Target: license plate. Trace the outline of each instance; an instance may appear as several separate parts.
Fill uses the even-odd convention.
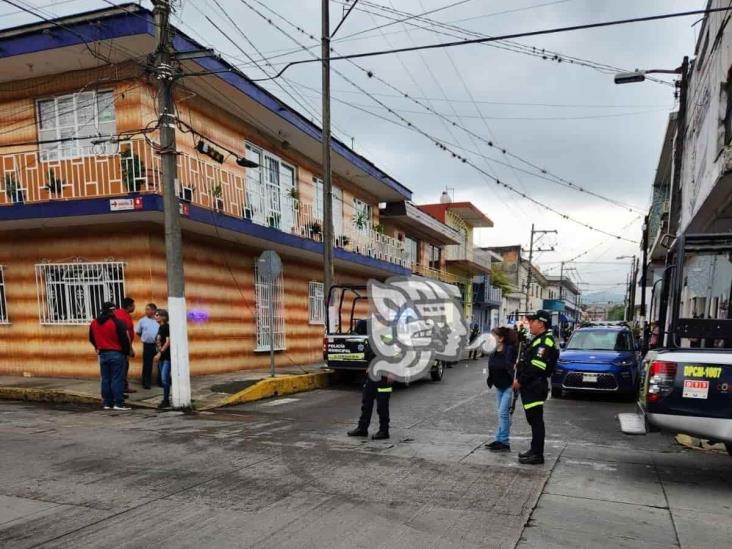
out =
[[[684,386],[682,396],[684,398],[708,399],[709,381],[705,380],[684,380]]]
[[[597,383],[598,379],[598,374],[592,374],[584,373],[582,379],[584,383]]]

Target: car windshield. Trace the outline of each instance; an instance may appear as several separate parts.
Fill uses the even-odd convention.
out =
[[[591,331],[579,331],[573,334],[566,348],[568,350],[592,350],[615,351],[629,351],[633,350],[631,337],[629,333],[625,331],[620,332],[616,331],[593,330]]]

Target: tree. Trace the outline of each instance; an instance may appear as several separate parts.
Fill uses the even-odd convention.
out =
[[[512,292],[512,286],[508,276],[502,268],[498,266],[493,266],[491,269],[491,285],[502,290],[503,294],[507,294]]]
[[[607,317],[610,321],[624,320],[625,310],[625,306],[621,304],[620,305],[616,305],[612,307],[608,310]]]

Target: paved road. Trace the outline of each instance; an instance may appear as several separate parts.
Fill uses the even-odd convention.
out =
[[[0,545],[10,547],[313,547],[453,548],[486,547],[723,547],[732,535],[732,458],[681,449],[667,436],[628,437],[618,432],[616,413],[633,410],[633,403],[584,398],[552,400],[547,404],[548,444],[544,467],[519,466],[515,454],[527,446],[529,429],[519,409],[512,430],[513,453],[494,455],[483,448],[495,426],[494,394],[485,387],[481,364],[473,361],[447,371],[443,383],[421,382],[395,392],[392,399],[392,439],[381,443],[346,438],[358,412],[360,397],[358,386],[344,386],[192,416],[144,411],[121,413],[0,402]]]

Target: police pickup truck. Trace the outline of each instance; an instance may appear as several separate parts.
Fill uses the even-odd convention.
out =
[[[330,290],[328,297],[325,316],[326,330],[323,340],[323,355],[327,368],[336,371],[346,372],[365,373],[374,355],[369,343],[366,315],[368,314],[368,297],[366,285],[333,285]],[[430,376],[433,381],[440,381],[443,377],[445,366],[444,362],[435,360],[430,369]]]
[[[643,359],[639,397],[640,417],[620,417],[623,431],[639,433],[638,428],[681,433],[725,444],[728,452],[732,455],[732,310],[730,300],[732,289],[732,234],[708,234],[704,235],[682,235],[675,240],[669,251],[669,257],[662,281],[658,325],[666,328],[656,333],[658,347],[649,350]]]

